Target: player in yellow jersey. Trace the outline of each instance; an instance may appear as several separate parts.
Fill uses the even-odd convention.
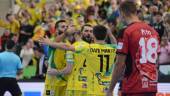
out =
[[[74,61],[74,63],[71,74],[69,75],[67,87],[66,92],[66,96],[86,96],[87,90],[87,77],[86,64],[85,66],[86,61],[85,57],[83,55],[74,53],[73,55],[73,52],[68,52],[70,53],[69,55],[70,59],[69,57],[69,62]],[[92,37],[92,29],[93,29],[91,25],[89,25],[87,24],[82,27],[81,32],[79,32],[75,34],[76,40],[76,42],[72,45],[76,47],[79,46],[83,46],[81,47],[89,45],[88,43],[91,43],[93,39],[91,39]],[[58,71],[56,69],[54,73],[56,73],[57,75]],[[75,58],[70,58],[73,57]]]
[[[86,60],[86,64],[87,68],[86,67],[87,75],[87,83],[88,81],[86,88],[87,86],[87,92],[85,96],[104,96],[109,86],[111,78],[112,68],[114,67],[114,63],[116,51],[116,45],[116,41],[111,32],[108,31],[108,35],[110,38],[113,44],[106,44],[105,40],[107,35],[107,30],[104,26],[98,25],[93,28],[93,33],[95,41],[96,44],[91,44],[87,46],[82,47],[82,45],[76,47],[72,46],[62,43],[54,43],[47,39],[42,39],[41,42],[57,48],[74,51],[78,54],[82,54],[85,56]]]
[[[81,54],[74,53],[73,56],[74,56],[73,60],[74,58],[74,65],[72,71],[72,72],[69,77],[68,82],[67,88],[66,91],[66,95],[69,96],[86,96],[87,92],[87,68],[85,64],[86,62],[86,57]],[[74,47],[78,47],[79,46],[84,47],[89,45],[89,43],[93,42],[92,36],[91,34],[93,29],[91,25],[85,24],[86,25],[82,26],[81,32],[76,34],[76,41],[73,45]]]
[[[67,51],[65,51],[60,49],[53,49],[53,47],[51,51],[50,55],[51,53],[49,60],[49,68],[47,69],[51,69],[51,70],[47,72],[45,83],[45,89],[44,96],[65,96],[65,92],[67,85],[67,76],[65,76],[69,73],[68,69],[70,68],[71,64],[70,62],[66,62],[66,57],[70,57],[66,54],[70,54],[65,52]],[[58,36],[56,38],[57,42],[60,38],[60,41],[65,41],[64,36],[65,32],[67,28],[67,24],[65,20],[58,20],[60,21],[56,22],[56,26],[58,33],[57,31]],[[60,73],[56,75],[53,74],[53,69],[57,70]],[[68,72],[65,72],[66,71]]]

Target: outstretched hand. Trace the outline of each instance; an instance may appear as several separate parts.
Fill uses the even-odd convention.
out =
[[[58,75],[58,71],[56,69],[52,68],[51,68],[47,70],[47,74],[52,75],[50,76],[54,76]]]
[[[52,42],[51,41],[47,36],[45,38],[43,37],[38,40],[40,44],[48,45]]]

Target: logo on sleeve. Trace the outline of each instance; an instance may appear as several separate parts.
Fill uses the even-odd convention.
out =
[[[119,50],[123,48],[123,42],[118,42],[117,50],[118,48]]]

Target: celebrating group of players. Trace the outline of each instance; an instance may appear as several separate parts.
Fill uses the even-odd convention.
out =
[[[49,39],[48,37],[39,39],[39,42],[50,46],[50,51],[48,71],[46,76],[44,96],[113,96],[113,90],[117,82],[123,74],[123,78],[121,84],[122,94],[120,95],[127,96],[156,96],[157,88],[157,72],[156,63],[158,55],[159,41],[159,37],[156,31],[148,25],[139,20],[137,13],[137,9],[135,3],[130,1],[126,1],[121,3],[119,9],[122,22],[125,22],[127,26],[119,33],[117,41],[109,29],[103,25],[99,25],[93,26],[86,24],[83,26],[80,32],[72,32],[71,26],[68,26],[65,20],[61,20],[56,23],[56,27],[58,30],[57,34],[58,34],[55,38]],[[109,40],[111,42],[109,44],[105,41]]]

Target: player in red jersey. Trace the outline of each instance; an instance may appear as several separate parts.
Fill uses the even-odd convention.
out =
[[[156,63],[158,55],[159,39],[159,37],[156,31],[148,25],[140,21],[138,17],[137,16],[137,9],[135,3],[130,1],[125,1],[121,3],[120,8],[120,16],[121,14],[123,20],[125,21],[128,26],[121,32],[120,33],[118,37],[118,42],[117,61],[114,69],[112,75],[112,79],[110,87],[108,93],[107,91],[107,96],[113,96],[113,90],[117,82],[121,76],[124,71],[124,76],[122,82],[122,90],[123,96],[156,96],[157,88],[157,79],[158,77]]]

